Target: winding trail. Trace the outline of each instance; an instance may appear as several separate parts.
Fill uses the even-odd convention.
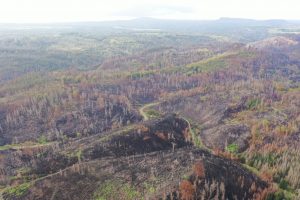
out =
[[[180,117],[188,124],[189,132],[191,133],[193,144],[194,142],[194,146],[199,148],[204,149],[208,151],[210,151],[212,150],[207,147],[207,145],[206,147],[203,143],[200,136],[201,135],[197,136],[196,134],[192,127],[192,126],[189,120],[183,117]]]
[[[144,120],[145,121],[149,120],[149,118],[146,113],[145,110],[146,109],[159,104],[162,102],[155,102],[153,103],[145,104],[144,106],[139,109],[139,112],[142,116]]]
[[[179,117],[188,124],[188,128],[193,140],[194,146],[199,148],[200,149],[210,151],[212,150],[210,149],[203,144],[200,136],[197,136],[197,135],[193,129],[191,122],[186,118],[182,116]],[[61,174],[66,171],[73,167],[75,165],[84,165],[88,163],[98,162],[100,160],[95,160],[91,161],[87,161],[82,163],[77,163],[73,165],[54,173],[46,175],[46,176],[38,178],[29,182],[33,184],[38,181],[43,180],[41,179],[51,178],[57,175]],[[152,103],[146,104],[139,108],[138,110],[144,121],[148,121],[150,117],[147,114],[146,109],[148,109],[152,107],[160,104],[162,102],[154,102]],[[10,187],[9,187],[2,190],[0,190],[0,200],[4,200],[3,196],[3,192]],[[57,188],[54,189],[51,199],[54,199],[55,196],[57,191]],[[248,168],[244,163],[244,168],[248,171],[249,171],[253,173],[253,171]],[[124,131],[124,127],[121,128],[115,132],[119,134],[120,131]],[[131,125],[127,127],[127,129],[131,129],[135,127],[135,125]],[[41,145],[37,144],[39,145],[33,145],[30,147],[38,147]],[[22,148],[23,146],[19,147],[16,148]],[[228,162],[227,159],[226,162]],[[210,163],[213,164],[215,163]]]
[[[197,136],[193,129],[189,120],[183,117],[181,117],[188,125],[189,132],[191,133],[193,142],[196,147],[205,149],[209,151],[212,151],[204,145],[200,137],[197,137]],[[144,121],[150,120],[149,119],[149,117],[145,111],[147,109],[156,105],[160,104],[162,102],[154,102],[152,103],[146,104],[139,109],[139,110],[140,115],[142,115]]]

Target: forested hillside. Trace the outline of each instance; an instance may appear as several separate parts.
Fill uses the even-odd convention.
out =
[[[185,21],[146,19],[115,22],[38,25],[0,25],[0,199],[97,199],[238,199],[300,199],[300,182],[299,151],[300,139],[300,23],[285,21],[262,21],[231,19],[222,19],[215,21]]]

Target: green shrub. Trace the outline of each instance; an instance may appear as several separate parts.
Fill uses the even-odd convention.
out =
[[[256,165],[259,163],[261,164],[259,165],[267,164],[271,167],[275,165],[279,157],[280,156],[273,153],[269,153],[265,155],[260,154],[256,154],[248,161],[250,166],[255,167],[261,167]]]
[[[274,193],[269,194],[266,198],[266,200],[291,200],[292,198],[286,195],[285,194],[283,191],[279,191]]]
[[[237,153],[238,151],[238,145],[234,143],[233,143],[229,145],[224,149],[228,152],[233,153]]]
[[[48,142],[46,136],[43,135],[38,138],[38,143],[41,144],[46,144]]]
[[[256,98],[257,99],[251,99],[246,102],[246,107],[250,110],[256,109],[261,102],[261,100]]]
[[[146,112],[149,117],[159,117],[160,115],[161,114],[157,111],[152,109],[147,111]]]
[[[279,184],[279,187],[282,189],[287,190],[289,185],[287,181],[284,179],[282,179]]]

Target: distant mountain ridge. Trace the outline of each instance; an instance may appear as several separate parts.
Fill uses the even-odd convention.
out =
[[[137,18],[129,20],[125,20],[103,21],[97,21],[75,22],[49,23],[44,23],[46,24],[40,23],[35,24],[25,23],[0,23],[0,28],[4,27],[21,26],[21,25],[26,26],[38,27],[41,26],[58,26],[56,27],[68,25],[75,26],[80,26],[84,25],[89,26],[114,26],[118,25],[129,26],[140,26],[161,27],[161,25],[165,25],[169,24],[170,25],[175,24],[183,26],[185,25],[187,26],[192,24],[197,25],[204,25],[202,24],[211,25],[217,24],[236,25],[271,25],[273,26],[284,25],[292,23],[300,23],[300,21],[296,20],[292,21],[293,20],[272,19],[268,20],[260,20],[241,18],[233,18],[223,17],[216,20],[201,20],[167,19],[162,19],[147,17],[143,17],[141,18]]]

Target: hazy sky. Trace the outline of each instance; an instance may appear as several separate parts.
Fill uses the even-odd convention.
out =
[[[104,20],[127,19],[141,17],[150,17],[174,19],[216,19],[222,17],[253,18],[251,19],[300,19],[300,0],[104,0],[16,0],[0,0],[0,22],[15,22],[19,23],[28,22],[57,22],[80,21],[97,21]]]

